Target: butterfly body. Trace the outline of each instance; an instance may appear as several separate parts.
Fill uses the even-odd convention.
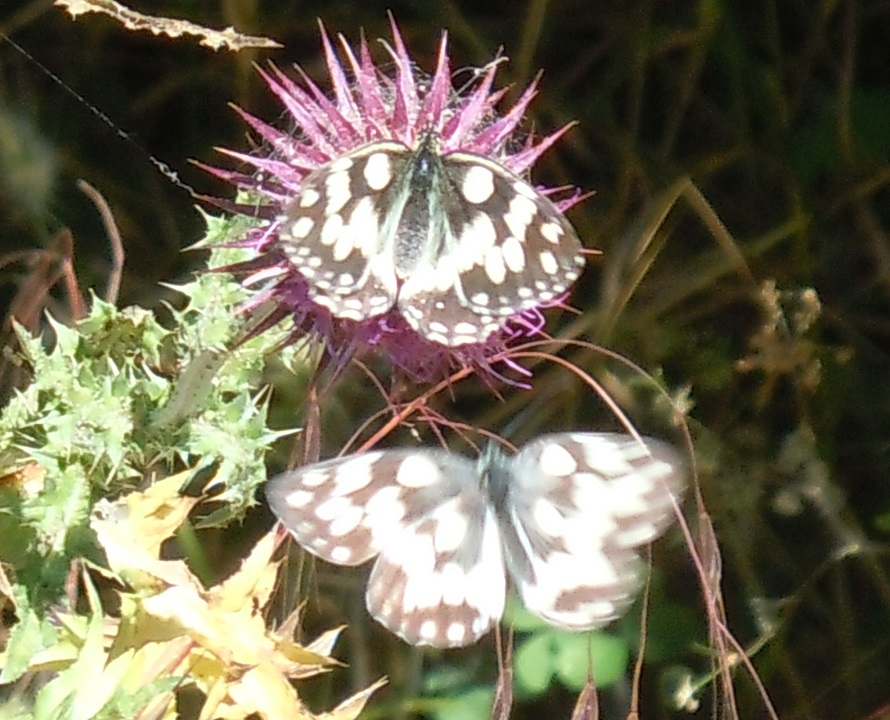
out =
[[[631,602],[639,583],[640,561],[634,549],[658,536],[669,523],[684,485],[682,462],[670,446],[647,438],[644,444],[630,437],[605,433],[567,433],[539,437],[511,457],[494,448],[475,461],[440,449],[422,448],[377,451],[340,458],[298,469],[270,481],[265,492],[274,512],[304,549],[334,564],[357,565],[376,557],[368,583],[366,602],[373,617],[411,644],[445,647],[470,645],[484,635],[503,614],[508,574],[527,608],[552,624],[576,631],[597,627],[614,619]]]
[[[280,238],[287,257],[307,281],[312,299],[337,317],[360,321],[398,308],[411,327],[429,339],[449,347],[482,342],[503,326],[508,317],[559,299],[579,276],[585,264],[577,234],[551,201],[505,167],[489,158],[466,152],[441,152],[436,134],[427,131],[413,148],[394,140],[375,141],[354,150],[309,174],[281,221]]]

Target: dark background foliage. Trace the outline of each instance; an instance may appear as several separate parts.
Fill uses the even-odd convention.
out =
[[[890,421],[890,237],[890,3],[797,0],[629,2],[436,3],[142,2],[137,10],[276,38],[285,48],[272,52],[212,52],[191,42],[131,33],[101,15],[72,19],[44,0],[0,5],[0,28],[86,101],[79,101],[8,44],[0,43],[0,249],[6,260],[16,251],[50,247],[61,227],[74,234],[76,275],[84,287],[103,288],[110,264],[106,236],[92,204],[74,186],[85,178],[108,198],[128,253],[119,304],[155,307],[166,293],[157,283],[181,279],[202,262],[201,254],[180,252],[202,236],[202,222],[189,195],[159,174],[144,151],[167,163],[201,193],[227,195],[232,191],[188,164],[188,158],[223,163],[213,147],[249,148],[246,129],[226,104],[233,102],[272,122],[283,114],[251,66],[270,59],[284,67],[296,61],[317,81],[325,82],[316,19],[351,39],[389,37],[385,9],[393,10],[417,64],[432,69],[440,31],[449,28],[453,68],[484,65],[502,44],[511,60],[500,79],[522,88],[540,67],[546,72],[528,127],[547,131],[575,119],[579,125],[537,166],[535,180],[551,185],[573,184],[596,193],[570,214],[587,246],[604,250],[573,296],[573,305],[589,311],[571,327],[663,375],[668,388],[689,385],[705,495],[723,549],[724,587],[732,628],[746,648],[766,638],[753,660],[782,718],[885,717],[890,705],[890,582],[887,559],[890,501],[887,477]],[[609,333],[602,320],[618,307],[608,279],[626,273],[628,249],[651,229],[665,192],[687,176],[707,203],[697,205],[682,194],[654,236],[655,264]],[[757,282],[735,271],[708,221],[719,216]],[[22,261],[2,267],[2,301],[12,303],[30,269]],[[787,323],[773,327],[756,284],[775,281]],[[795,324],[795,307],[813,303],[806,290],[816,290],[822,310],[812,327]],[[743,718],[764,712],[749,682],[739,677]],[[591,421],[577,399],[562,394],[558,415]],[[125,142],[87,106],[106,112],[135,142]],[[386,673],[412,673],[408,661],[387,659]],[[466,413],[489,424],[497,418],[471,402]],[[56,315],[65,316],[65,294],[56,290]],[[578,354],[572,360],[593,368],[594,358]],[[685,589],[687,603],[697,609],[695,590]]]

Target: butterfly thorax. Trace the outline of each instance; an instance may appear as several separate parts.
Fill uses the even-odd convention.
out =
[[[490,444],[482,452],[477,463],[478,476],[480,481],[481,491],[497,514],[501,514],[505,506],[511,482],[511,458],[498,445]]]
[[[433,238],[442,237],[431,232],[436,228],[431,227],[434,209],[431,204],[439,194],[438,185],[445,180],[441,161],[438,155],[438,141],[436,135],[430,132],[422,137],[416,150],[410,158],[401,178],[397,193],[404,201],[393,237],[394,241],[393,256],[397,278],[402,281],[409,277],[423,259],[433,260],[441,254],[440,242],[430,242]]]

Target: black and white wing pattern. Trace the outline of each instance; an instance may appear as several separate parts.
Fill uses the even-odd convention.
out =
[[[297,541],[308,551],[334,564],[357,565],[376,557],[365,597],[371,616],[411,644],[445,647],[465,646],[477,641],[503,614],[507,573],[528,609],[555,626],[577,631],[601,626],[616,618],[632,600],[640,582],[641,568],[635,549],[659,536],[675,516],[676,503],[686,485],[682,459],[669,445],[650,438],[640,442],[626,435],[602,433],[564,433],[537,438],[511,457],[496,450],[487,451],[477,462],[439,449],[383,450],[331,460],[286,473],[268,482],[266,492],[271,508]]]
[[[532,612],[555,626],[575,631],[600,627],[617,618],[635,598],[642,576],[641,561],[635,549],[656,539],[676,517],[676,507],[685,487],[684,461],[671,445],[646,437],[644,445],[629,435],[601,433],[568,433],[540,437],[529,443],[505,464],[503,502],[499,508],[499,521],[507,568],[523,604]]]
[[[307,281],[311,298],[335,316],[360,321],[397,307],[410,326],[427,338],[448,347],[483,342],[509,318],[529,308],[544,305],[564,294],[579,276],[585,264],[577,234],[553,202],[502,165],[480,155],[464,152],[439,153],[436,135],[427,132],[415,149],[395,140],[376,141],[352,151],[311,173],[281,221],[280,236],[285,254]]]
[[[367,587],[366,604],[372,617],[410,644],[449,647],[470,645],[488,632],[503,614],[506,588],[505,573],[495,515],[477,488],[475,463],[464,457],[437,449],[375,451],[322,462],[278,476],[266,485],[266,495],[272,510],[304,549],[333,564],[358,565],[377,555]]]

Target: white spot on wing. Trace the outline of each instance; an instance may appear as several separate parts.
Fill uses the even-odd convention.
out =
[[[377,152],[371,154],[367,159],[363,173],[368,186],[373,190],[380,191],[387,187],[391,181],[392,177],[392,169],[389,157],[384,152]]]
[[[479,556],[475,565],[466,573],[465,596],[467,605],[476,610],[478,615],[473,624],[473,634],[478,637],[503,615],[506,591],[506,583],[500,537],[497,527],[497,522],[491,509],[486,509],[484,521],[483,537],[479,549]]]
[[[374,277],[376,277],[390,297],[387,304],[391,304],[395,298],[398,286],[395,269],[391,258],[383,254],[372,254],[367,266]]]
[[[349,218],[349,225],[353,230],[355,237],[356,248],[360,250],[364,257],[369,257],[376,252],[378,243],[379,225],[379,217],[375,209],[372,198],[366,196],[357,203]]]
[[[412,454],[405,458],[400,465],[396,475],[396,480],[402,487],[415,488],[426,487],[438,481],[439,477],[439,469],[436,463],[422,454]]]
[[[495,245],[497,233],[490,217],[486,213],[478,212],[464,228],[459,240],[456,255],[459,270],[464,271],[478,265],[483,264],[486,252]]]
[[[448,336],[441,333],[433,332],[426,332],[425,335],[428,340],[441,344],[446,345],[454,345],[459,344],[452,339]]]
[[[621,546],[630,548],[639,546],[649,542],[655,539],[660,531],[660,527],[651,523],[642,523],[619,533],[617,541]]]
[[[348,156],[341,156],[329,164],[328,169],[331,173],[336,173],[350,169],[353,165],[353,160]]]
[[[309,188],[302,193],[299,199],[299,206],[303,208],[312,207],[320,200],[321,196],[319,192],[313,188]]]
[[[366,517],[365,524],[373,533],[376,541],[378,536],[382,538],[394,530],[398,530],[398,524],[404,516],[406,508],[400,497],[401,492],[399,487],[392,485],[380,489],[369,499],[365,506],[365,513]]]
[[[542,224],[539,229],[542,236],[549,242],[558,245],[564,232],[563,228],[558,223],[550,221]]]
[[[337,563],[344,564],[349,562],[353,555],[352,549],[344,546],[337,546],[328,552],[328,556],[332,562]]]
[[[539,258],[540,264],[545,273],[549,275],[556,275],[558,271],[559,267],[556,259],[552,252],[545,250],[540,253]]]
[[[584,455],[585,461],[590,468],[608,477],[613,477],[630,473],[633,469],[627,458],[633,459],[635,455],[632,447],[628,447],[626,442],[618,446],[611,438],[592,435],[584,436],[578,436]],[[646,448],[640,445],[643,455],[648,455]]]
[[[436,523],[433,539],[433,543],[437,553],[453,552],[459,548],[465,539],[468,527],[467,519],[460,506],[459,501],[455,499],[439,507],[433,514],[433,518]]]
[[[343,226],[343,220],[339,215],[335,214],[327,218],[324,223],[320,237],[321,244],[327,246],[332,246],[337,240]]]
[[[313,488],[318,487],[327,482],[331,476],[326,470],[308,470],[300,474],[300,481],[303,486]]]
[[[461,189],[462,194],[467,201],[474,204],[479,204],[485,202],[490,199],[494,192],[494,177],[492,171],[485,167],[476,165],[469,168],[464,177]]]
[[[538,195],[537,191],[527,183],[521,180],[517,180],[513,185],[514,189],[517,193],[530,199],[536,199]]]
[[[556,443],[550,443],[543,448],[539,457],[539,461],[540,468],[544,473],[558,477],[565,477],[575,472],[578,468],[577,462],[568,450]]]
[[[535,502],[532,509],[532,515],[536,524],[539,529],[552,538],[557,538],[563,536],[564,524],[564,519],[562,515],[552,503],[544,498],[538,498]]]
[[[309,217],[302,217],[292,224],[290,232],[291,236],[298,239],[302,239],[306,238],[315,226],[315,222]]]
[[[364,511],[359,507],[352,505],[334,519],[329,526],[329,532],[331,536],[340,537],[356,529],[361,522],[364,516]]]
[[[517,273],[523,270],[525,266],[525,254],[521,243],[515,237],[511,236],[505,239],[501,247],[503,255],[506,265],[512,272]]]
[[[342,225],[341,229],[332,250],[333,259],[338,262],[342,262],[357,248],[358,240],[358,234],[356,226],[350,222]]]
[[[442,602],[448,605],[455,606],[463,604],[465,600],[465,587],[468,582],[463,569],[453,561],[445,564],[441,571],[443,589]]]
[[[610,486],[612,496],[611,501],[613,512],[619,517],[630,517],[646,513],[649,508],[649,504],[645,496],[653,491],[653,484],[647,479],[636,473],[632,473],[621,478]]]
[[[461,335],[474,336],[478,331],[478,327],[468,322],[463,321],[456,323],[453,329],[457,335]]]
[[[424,534],[413,533],[413,537],[406,537],[406,533],[398,535],[398,542],[393,542],[385,547],[383,551],[389,561],[400,566],[408,579],[403,597],[403,611],[408,614],[419,608],[430,608],[440,604],[442,595],[441,576],[433,571],[435,564],[435,555],[431,536]]]
[[[506,270],[503,255],[499,248],[493,247],[486,252],[485,259],[485,271],[491,281],[496,284],[501,284],[504,280],[506,276]]]
[[[503,218],[512,235],[521,241],[525,240],[527,229],[537,211],[535,203],[530,199],[522,195],[515,195],[510,203],[509,209]]]
[[[315,497],[314,493],[300,489],[292,492],[286,495],[285,501],[291,508],[302,508],[309,504]]]
[[[379,459],[380,453],[360,455],[344,462],[337,467],[332,494],[339,495],[346,495],[351,494],[368,486],[372,479],[371,467]]]
[[[328,175],[325,180],[325,188],[327,195],[327,203],[324,210],[326,215],[330,215],[340,211],[352,197],[350,185],[350,176],[346,171],[340,172],[333,172]]]
[[[351,500],[345,497],[340,496],[336,496],[327,499],[318,505],[315,509],[315,513],[318,518],[326,522],[330,522],[353,506]]]
[[[454,622],[449,625],[446,635],[449,641],[454,644],[457,645],[461,644],[467,633],[467,628],[461,623]]]

